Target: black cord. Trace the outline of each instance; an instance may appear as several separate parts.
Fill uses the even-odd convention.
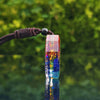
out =
[[[6,35],[0,38],[0,46],[2,44],[15,38],[14,33],[12,33],[7,35]]]
[[[18,30],[13,33],[6,35],[0,38],[0,45],[6,42],[16,38],[17,39],[29,37],[35,36],[39,34],[40,33],[42,33],[42,35],[48,35],[46,34],[53,35],[54,33],[50,31],[47,30],[49,29],[44,28],[41,30],[38,28],[25,28],[27,29],[22,29]]]

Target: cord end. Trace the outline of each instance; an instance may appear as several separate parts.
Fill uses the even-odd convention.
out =
[[[42,28],[42,32],[41,30],[42,35],[53,35],[54,33],[46,28]]]

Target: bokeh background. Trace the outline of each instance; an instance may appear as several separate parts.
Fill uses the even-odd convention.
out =
[[[60,82],[60,100],[100,100],[100,0],[0,0],[0,37],[13,32],[16,30],[23,28],[32,27],[41,28],[46,27],[51,30],[56,34],[60,34],[61,43],[61,47]],[[45,82],[45,69],[44,71],[45,61],[44,57],[45,55],[45,36],[40,35],[24,39],[16,40],[12,40],[0,46],[0,100],[44,100]]]

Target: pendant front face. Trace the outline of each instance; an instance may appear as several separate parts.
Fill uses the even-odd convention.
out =
[[[46,77],[51,78],[58,79],[59,78],[59,74],[60,62],[59,64],[60,56],[60,40],[59,35],[47,35],[46,40],[46,46],[45,50],[46,48],[45,53],[45,71]]]

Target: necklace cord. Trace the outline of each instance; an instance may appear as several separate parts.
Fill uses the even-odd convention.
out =
[[[0,45],[2,45],[4,43],[13,39],[20,39],[30,37],[35,36],[41,33],[43,34],[41,35],[51,35],[55,34],[51,31],[45,28],[42,29],[42,30],[38,28],[27,28],[23,29],[17,30],[13,33],[11,33],[0,38]]]

